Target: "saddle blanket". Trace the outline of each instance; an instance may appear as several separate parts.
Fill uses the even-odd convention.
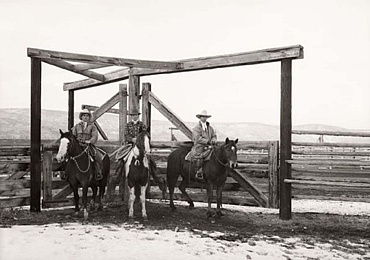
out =
[[[132,149],[134,147],[130,144],[126,145],[125,145],[118,149],[118,150],[116,154],[116,159],[117,161],[121,159],[123,159],[125,161],[126,158]]]
[[[203,152],[199,155],[194,155],[191,150],[186,156],[184,160],[192,162],[199,159],[204,159],[202,160],[206,161],[210,160],[211,155],[213,151],[213,149],[209,149]]]

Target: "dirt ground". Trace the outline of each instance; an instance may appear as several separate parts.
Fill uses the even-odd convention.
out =
[[[206,219],[206,207],[197,207],[190,209],[183,204],[178,205],[176,211],[171,211],[167,201],[147,201],[147,211],[149,220],[144,222],[140,217],[140,206],[135,204],[135,220],[130,221],[143,224],[146,230],[184,230],[202,233],[205,237],[207,233],[200,231],[223,232],[223,236],[213,237],[213,239],[229,241],[247,242],[252,236],[261,235],[273,239],[277,237],[281,238],[298,237],[309,244],[322,243],[329,243],[348,253],[364,254],[364,252],[370,252],[370,216],[339,215],[312,213],[293,213],[293,220],[286,221],[280,220],[277,214],[262,213],[245,210],[243,211],[224,209],[225,215],[219,218]],[[74,208],[67,208],[43,210],[39,213],[31,213],[27,208],[21,209],[4,209],[0,211],[0,227],[4,228],[16,225],[43,225],[55,223],[63,224],[68,223],[83,223],[82,211],[79,216],[74,216]],[[121,203],[110,203],[101,211],[94,211],[90,213],[88,223],[95,225],[119,225],[129,222],[126,206]]]

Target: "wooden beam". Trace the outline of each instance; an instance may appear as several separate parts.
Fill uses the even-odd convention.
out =
[[[236,180],[243,189],[247,191],[255,198],[259,205],[263,207],[267,207],[268,205],[268,199],[252,182],[236,169],[230,169],[229,172],[229,176],[230,176]]]
[[[115,105],[119,102],[119,93],[116,94],[102,105],[101,105],[99,109],[98,109],[93,113],[91,121],[95,121],[96,120],[100,117]]]
[[[99,133],[103,138],[104,140],[108,140],[108,138],[104,131],[103,130],[100,125],[97,121],[94,121],[94,125],[96,126]]]
[[[31,212],[41,212],[41,60],[37,58],[31,58],[31,150],[30,148],[31,153],[30,157],[31,161],[30,167],[31,183],[31,194],[30,198],[31,202],[30,209]]]
[[[151,105],[149,101],[149,97],[151,90],[151,84],[149,83],[143,83],[142,96],[142,122],[149,128],[151,128]]]
[[[140,95],[140,79],[139,77],[134,75],[130,75],[129,80],[129,112],[131,112],[134,110],[140,111],[139,103]],[[129,116],[129,117],[131,121],[131,116]]]
[[[49,59],[42,59],[42,61],[50,65],[56,66],[63,69],[79,74],[83,75],[96,80],[103,82],[105,81],[104,75],[102,74],[97,73],[93,71],[85,70],[82,71],[78,70],[75,69],[75,65],[72,64],[63,60]]]
[[[149,97],[149,102],[163,115],[174,125],[186,136],[191,140],[192,138],[192,132],[179,117],[174,114],[163,102],[159,100],[159,98],[155,96],[151,91]]]
[[[287,179],[286,178],[285,183],[293,184],[310,185],[335,186],[342,187],[344,187],[348,188],[349,187],[358,188],[362,188],[369,189],[370,187],[370,183],[356,183],[352,182],[326,181],[315,181],[305,180],[291,179]]]
[[[81,108],[84,109],[88,109],[90,111],[95,111],[99,109],[99,107],[98,106],[88,105],[83,105],[85,104],[81,105]],[[112,108],[108,110],[107,109],[106,113],[118,114],[120,113],[119,109]]]
[[[127,95],[128,97],[127,88],[127,84],[119,84],[119,112],[118,110],[119,116],[119,139],[120,145],[123,145],[125,143],[125,139],[124,130],[127,123]]]
[[[71,90],[69,91],[68,92],[68,130],[72,129],[74,125],[74,92],[75,91]]]
[[[318,131],[300,130],[294,130],[293,129],[292,134],[307,135],[321,135],[338,136],[342,136],[361,137],[370,137],[370,133],[368,132],[363,132],[341,131]]]
[[[286,59],[281,61],[281,99],[280,122],[280,192],[280,200],[279,215],[280,219],[287,220],[291,219],[291,184],[283,182],[286,179],[291,179],[291,165],[286,162],[291,159],[292,148],[291,145],[292,119],[292,60]]]
[[[105,80],[104,84],[101,81],[93,79],[86,79],[74,82],[68,83],[64,83],[63,88],[64,91],[73,90],[77,90],[82,89],[99,86],[105,84],[113,83],[116,82],[128,79],[129,77],[129,73],[130,69],[123,69],[111,72],[104,74]]]
[[[183,64],[183,68],[171,69],[132,69],[132,74],[139,76],[144,76],[161,74],[183,72],[212,69],[227,67],[239,66],[280,61],[284,59],[302,59],[304,55],[303,46],[299,45],[267,49],[240,53],[216,56],[180,60],[174,61]],[[67,83],[64,84],[64,90],[85,88],[98,86],[106,83],[84,80],[75,82]],[[128,79],[127,71],[119,70],[112,74],[109,75],[109,81],[111,82]],[[108,75],[106,75],[106,82],[108,81]]]
[[[175,62],[155,61],[134,59],[124,58],[111,57],[91,55],[63,52],[31,48],[27,48],[27,56],[44,59],[54,59],[67,60],[79,62],[89,62],[101,64],[105,64],[119,66],[145,68],[149,68],[156,69],[160,68],[175,69],[181,68],[182,64],[179,62]]]
[[[74,67],[76,71],[81,71],[93,69],[98,69],[112,66],[113,65],[105,64],[100,64],[88,63],[85,63],[81,64],[74,64]]]

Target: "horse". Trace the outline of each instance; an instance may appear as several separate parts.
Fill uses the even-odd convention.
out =
[[[216,215],[220,216],[224,215],[221,211],[222,203],[222,191],[228,175],[228,167],[235,168],[237,167],[237,149],[236,145],[239,139],[233,140],[226,138],[225,143],[220,146],[213,146],[209,160],[205,160],[203,164],[203,174],[207,189],[207,200],[208,204],[207,217],[212,217],[211,203],[213,198],[213,187],[215,186],[217,190],[217,202]],[[175,210],[176,208],[173,202],[173,198],[174,190],[177,180],[180,175],[182,176],[182,181],[178,187],[187,200],[190,208],[194,208],[194,203],[186,191],[189,184],[190,179],[195,180],[195,166],[194,164],[184,159],[191,149],[191,147],[181,146],[175,150],[168,156],[167,163],[167,184],[169,189],[170,203],[170,209]]]
[[[121,159],[117,167],[116,173],[126,179],[129,190],[129,199],[128,203],[129,209],[129,219],[134,219],[134,206],[135,198],[139,196],[142,209],[142,216],[145,222],[148,218],[145,205],[146,199],[146,191],[150,181],[150,159],[148,155],[151,151],[150,142],[150,137],[149,130],[140,129],[140,132],[137,137],[133,149],[129,152],[125,166]],[[125,170],[125,174],[122,176],[123,167]]]
[[[98,210],[102,209],[102,198],[104,194],[110,170],[110,163],[109,156],[104,156],[102,172],[103,178],[100,180],[96,180],[94,176],[94,168],[92,164],[92,158],[89,152],[89,147],[85,148],[81,147],[78,141],[71,131],[62,133],[59,129],[61,135],[59,149],[56,158],[58,162],[66,161],[65,170],[68,176],[67,179],[73,191],[75,208],[75,215],[78,215],[79,209],[79,199],[78,188],[82,186],[82,201],[84,213],[84,220],[87,220],[88,216],[87,205],[87,199],[88,187],[91,187],[93,192],[91,208],[95,208],[95,202],[99,203]],[[96,199],[97,194],[98,198]]]

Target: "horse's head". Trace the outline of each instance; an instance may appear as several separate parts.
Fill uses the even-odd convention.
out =
[[[238,143],[238,139],[234,140],[230,140],[229,138],[226,138],[225,142],[222,146],[223,151],[227,161],[228,166],[232,167],[230,168],[235,168],[238,166],[237,159],[237,148],[236,144]]]
[[[71,131],[67,132],[63,132],[60,130],[59,130],[61,135],[60,140],[60,142],[57,156],[56,157],[56,158],[59,163],[65,160],[67,156],[71,154],[71,150],[73,146],[77,146],[77,142],[74,136]]]
[[[151,152],[150,141],[150,130],[149,128],[147,129],[140,128],[140,131],[136,139],[135,147],[136,147],[141,151],[145,153],[149,153]]]

